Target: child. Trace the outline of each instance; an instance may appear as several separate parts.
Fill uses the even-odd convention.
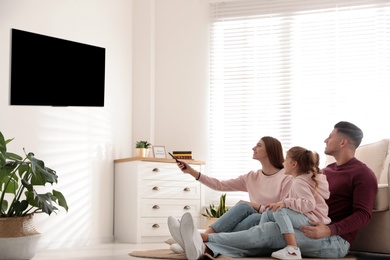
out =
[[[272,257],[279,259],[302,259],[301,254],[294,235],[294,228],[298,228],[302,225],[308,225],[309,220],[325,224],[329,224],[331,220],[328,216],[328,207],[325,201],[330,196],[329,187],[326,177],[319,168],[319,156],[316,152],[309,151],[301,147],[292,147],[287,153],[284,163],[285,173],[293,176],[293,183],[288,197],[280,202],[274,203],[267,205],[267,211],[262,214],[260,225],[266,222],[273,221],[277,223],[283,235],[287,245],[285,248],[272,253]]]

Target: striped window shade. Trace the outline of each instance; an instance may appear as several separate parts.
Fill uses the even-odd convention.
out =
[[[342,120],[350,121],[361,127],[365,135],[363,143],[390,137],[390,122],[387,118],[390,111],[390,1],[364,0],[335,1],[325,0],[241,0],[239,1],[210,1],[211,18],[210,23],[210,82],[209,86],[210,106],[209,128],[210,146],[209,175],[221,179],[229,179],[261,167],[260,163],[252,159],[252,148],[262,136],[270,135],[279,139],[282,143],[285,151],[296,144],[318,152],[325,162],[323,151],[325,146],[323,141],[333,129],[334,124]],[[227,194],[227,204],[232,203],[247,197],[242,191]],[[217,203],[220,193],[208,191],[208,199]]]

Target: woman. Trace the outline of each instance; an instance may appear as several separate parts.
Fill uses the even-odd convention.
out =
[[[221,181],[215,178],[207,176],[193,169],[190,165],[183,161],[177,163],[179,168],[185,173],[192,175],[198,181],[210,188],[219,191],[241,191],[248,192],[249,197],[249,201],[241,201],[231,208],[215,222],[206,229],[205,233],[234,232],[248,229],[260,223],[261,213],[265,211],[265,205],[282,200],[287,197],[291,185],[292,177],[284,174],[283,165],[284,158],[282,145],[278,139],[268,136],[263,136],[253,149],[253,159],[258,160],[261,165],[261,169],[255,171],[251,171],[246,174],[233,179],[225,180]]]

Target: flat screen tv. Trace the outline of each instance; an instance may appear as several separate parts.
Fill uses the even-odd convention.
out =
[[[105,48],[25,31],[17,29],[12,29],[11,34],[11,67],[10,90],[10,105],[55,106],[85,106],[104,107],[105,85]]]

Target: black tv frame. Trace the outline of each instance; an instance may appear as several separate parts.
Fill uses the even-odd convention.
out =
[[[81,106],[104,107],[105,87],[105,56],[106,52],[105,48],[21,30],[12,28],[11,33],[11,58],[10,93],[10,105],[51,106]]]

